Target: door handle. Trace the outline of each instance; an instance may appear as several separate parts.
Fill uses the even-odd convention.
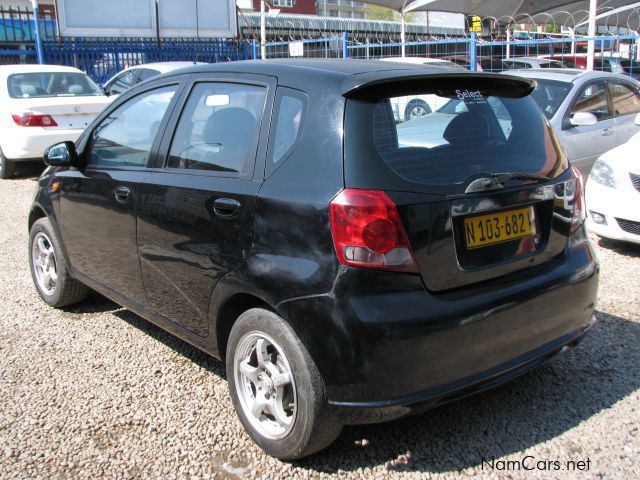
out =
[[[609,136],[613,134],[614,133],[613,129],[609,128],[605,128],[601,131],[601,135],[604,136]]]
[[[213,210],[215,215],[223,219],[231,219],[236,218],[239,214],[241,207],[241,203],[235,199],[223,198],[219,198],[214,201],[213,206]]]
[[[114,196],[116,200],[120,203],[126,203],[131,195],[131,191],[129,187],[123,186],[119,186],[115,188],[114,192]]]

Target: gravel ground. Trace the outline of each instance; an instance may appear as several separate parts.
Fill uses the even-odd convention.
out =
[[[28,271],[26,218],[35,184],[33,177],[0,182],[0,270],[3,274],[0,289],[0,478],[79,478],[114,477],[179,478],[457,478],[464,476],[515,478],[640,478],[640,252],[640,248],[599,240],[598,250],[601,260],[601,285],[598,307],[599,324],[577,349],[508,385],[417,416],[387,424],[346,428],[331,448],[297,464],[282,463],[263,454],[245,434],[232,408],[222,364],[96,294],[81,305],[61,312],[48,307],[37,296]],[[533,471],[515,470],[510,461],[521,461]],[[566,470],[568,461],[580,462],[583,471]]]

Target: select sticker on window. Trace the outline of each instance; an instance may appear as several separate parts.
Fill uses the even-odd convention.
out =
[[[488,96],[487,93],[480,90],[466,89],[457,89],[453,90],[439,90],[435,93],[439,96],[450,98],[456,98],[459,100],[463,101],[467,104],[484,104],[487,102],[486,97]]]

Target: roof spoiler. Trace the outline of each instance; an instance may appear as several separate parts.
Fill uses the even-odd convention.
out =
[[[512,76],[486,73],[473,73],[469,72],[453,73],[416,74],[415,71],[405,73],[398,70],[397,75],[380,77],[380,72],[371,72],[350,76],[342,82],[342,93],[344,97],[372,101],[376,101],[382,98],[419,94],[434,93],[444,88],[448,90],[483,90],[488,91],[497,96],[509,98],[519,98],[524,97],[532,93],[536,85],[535,80]]]

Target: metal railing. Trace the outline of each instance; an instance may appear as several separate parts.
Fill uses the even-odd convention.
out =
[[[57,40],[44,42],[45,63],[73,66],[86,72],[94,81],[102,83],[124,68],[145,63],[173,61],[186,61],[214,63],[246,59],[250,57],[249,43],[244,42],[211,38],[163,38],[159,39],[149,38],[66,38]]]

